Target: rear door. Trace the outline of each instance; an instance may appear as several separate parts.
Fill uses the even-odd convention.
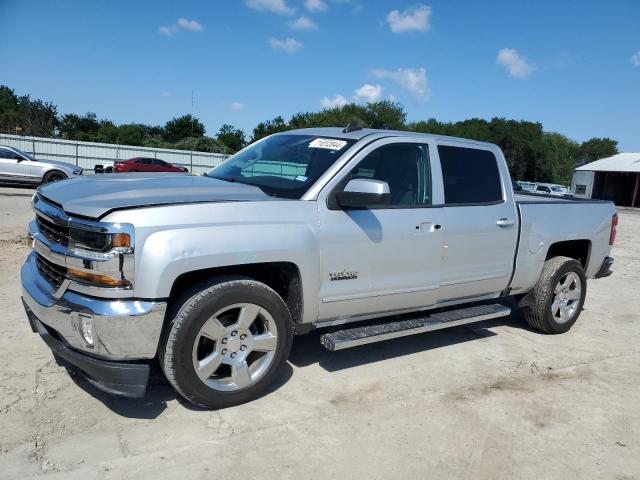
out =
[[[509,175],[501,151],[496,147],[452,142],[439,142],[437,149],[441,169],[444,194],[443,255],[440,284],[440,301],[444,302],[500,292],[506,288],[512,271],[517,238],[517,214]]]

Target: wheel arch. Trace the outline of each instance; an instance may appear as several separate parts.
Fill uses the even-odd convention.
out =
[[[198,282],[216,277],[228,275],[241,275],[265,284],[274,290],[283,300],[289,309],[294,325],[294,334],[299,329],[295,328],[301,325],[304,305],[302,279],[299,267],[294,262],[267,262],[225,266],[202,269],[184,273],[177,277],[172,285],[169,299],[170,303],[180,296],[186,289]]]
[[[584,270],[586,271],[589,263],[591,251],[591,241],[587,239],[576,239],[556,242],[550,245],[545,258],[545,261],[554,257],[563,256],[575,259],[582,264]]]

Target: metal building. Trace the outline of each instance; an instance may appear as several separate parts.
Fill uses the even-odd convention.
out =
[[[574,173],[572,181],[571,190],[576,197],[602,199],[614,201],[616,205],[625,206],[640,206],[640,153],[621,153],[616,155],[595,161],[577,168]]]

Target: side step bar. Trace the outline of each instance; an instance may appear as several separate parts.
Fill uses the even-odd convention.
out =
[[[321,344],[330,351],[340,350],[357,346],[440,329],[501,317],[508,316],[511,312],[510,308],[497,304],[477,306],[437,313],[428,316],[375,325],[371,325],[338,331],[321,335],[320,340]]]

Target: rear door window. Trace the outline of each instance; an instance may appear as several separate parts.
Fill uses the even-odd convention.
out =
[[[445,203],[449,205],[463,204],[482,204],[497,203],[503,200],[501,181],[496,158],[492,152],[479,149],[439,145],[438,149],[441,165],[444,185]]]

